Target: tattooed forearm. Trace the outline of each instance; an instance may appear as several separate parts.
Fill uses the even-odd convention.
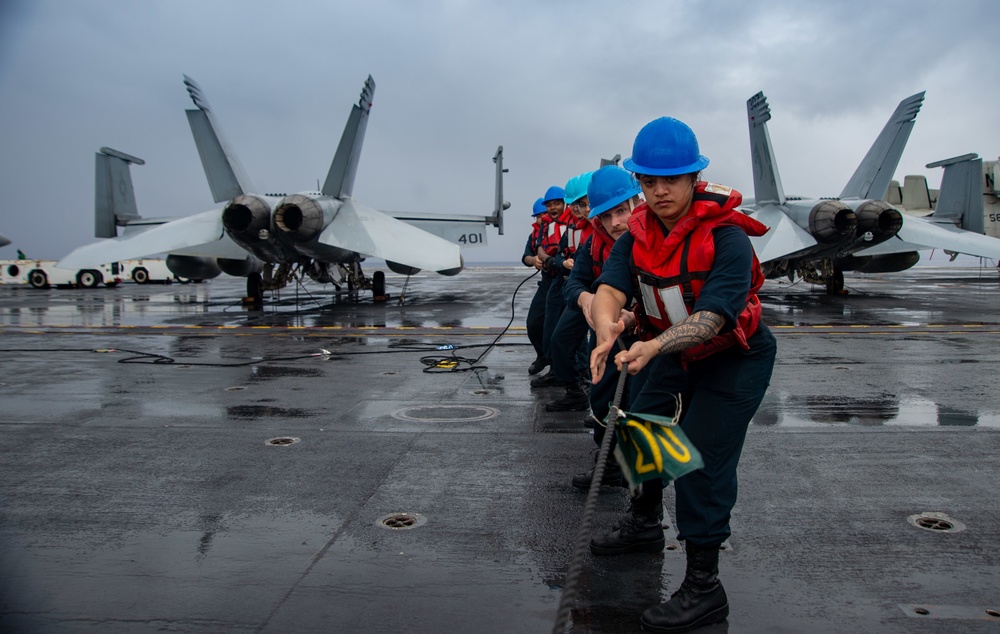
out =
[[[659,335],[655,340],[659,347],[658,354],[664,354],[676,353],[691,348],[708,341],[718,334],[724,324],[723,316],[706,311],[700,311],[691,315],[686,319],[668,329]]]

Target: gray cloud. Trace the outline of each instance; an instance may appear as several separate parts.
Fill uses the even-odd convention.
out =
[[[255,185],[266,192],[311,189],[324,177],[350,107],[369,72],[378,84],[354,195],[367,204],[381,209],[482,213],[492,208],[492,154],[498,144],[505,147],[508,200],[507,234],[480,252],[468,252],[469,259],[517,262],[529,224],[530,205],[548,186],[595,167],[600,156],[629,155],[634,134],[649,120],[668,113],[690,123],[712,163],[705,176],[752,194],[744,102],[760,89],[768,95],[774,117],[769,126],[787,192],[835,196],[899,100],[925,88],[928,95],[897,174],[926,173],[934,185],[941,175],[923,168],[927,162],[972,151],[993,159],[1000,144],[995,112],[999,89],[993,80],[994,34],[1000,7],[991,1],[931,2],[624,2],[285,2],[91,0],[72,3],[44,1],[0,4],[0,135],[4,140],[0,179],[4,207],[0,232],[15,240],[0,256],[9,258],[18,246],[33,256],[57,258],[92,239],[93,153],[105,145],[142,157],[148,164],[133,170],[140,210],[147,216],[184,215],[214,207],[182,109],[192,107],[181,82],[184,73],[199,81]]]

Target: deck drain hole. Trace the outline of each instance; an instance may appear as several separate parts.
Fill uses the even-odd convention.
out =
[[[1000,617],[1000,611],[993,609],[986,609],[986,614],[992,617]]]
[[[497,416],[498,412],[495,408],[475,405],[445,405],[435,404],[417,406],[405,408],[392,413],[393,417],[401,420],[417,422],[465,422],[486,420]]]
[[[294,444],[300,442],[300,439],[295,437],[277,437],[265,441],[265,445],[276,446],[285,446]]]
[[[242,391],[248,389],[244,386],[233,386],[225,388],[225,391],[233,392]]]
[[[926,616],[930,613],[928,609],[922,608],[915,608],[914,611],[917,614]]]
[[[393,371],[384,371],[386,372],[382,372],[381,375],[386,376],[392,376],[397,374],[397,372]]]
[[[966,528],[964,524],[948,516],[947,514],[938,512],[924,512],[919,514],[910,516],[908,520],[910,524],[919,528],[931,531],[950,533],[962,531]]]
[[[426,517],[418,513],[392,513],[381,517],[377,520],[376,525],[392,530],[404,530],[416,528],[426,523]]]
[[[477,390],[473,390],[471,393],[475,395],[487,395],[491,393],[491,390],[485,389],[481,389]]]

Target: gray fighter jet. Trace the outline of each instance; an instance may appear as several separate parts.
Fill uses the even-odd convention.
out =
[[[256,193],[226,141],[199,86],[187,76],[184,81],[197,108],[186,112],[215,201],[223,207],[152,226],[136,235],[125,235],[76,249],[60,261],[60,266],[80,267],[168,252],[184,257],[232,258],[232,245],[242,249],[242,256],[222,269],[247,275],[247,295],[258,298],[263,290],[279,289],[304,275],[322,283],[345,284],[352,289],[371,287],[371,281],[362,274],[360,263],[367,257],[385,259],[390,269],[405,275],[426,269],[453,276],[464,268],[460,247],[486,244],[486,225],[496,226],[502,235],[502,211],[508,207],[502,192],[502,145],[493,157],[496,168],[496,191],[492,215],[434,214],[383,212],[362,205],[351,196],[375,88],[372,77],[365,81],[359,102],[353,106],[326,179],[320,191],[278,195]],[[132,219],[110,216],[97,221],[111,226],[138,223],[137,213]],[[253,265],[258,259],[264,266]]]
[[[843,271],[870,273],[898,272],[909,268],[919,261],[919,250],[936,249],[996,259],[1000,258],[1000,240],[982,234],[982,224],[968,232],[956,218],[968,219],[983,212],[980,184],[982,166],[966,156],[933,164],[946,167],[935,214],[927,218],[906,215],[885,200],[890,183],[924,97],[923,91],[902,100],[853,175],[838,197],[813,199],[786,197],[783,191],[766,125],[772,115],[762,92],[747,101],[754,180],[755,201],[742,209],[771,228],[764,236],[751,239],[766,276],[771,278],[799,276],[811,283],[824,284],[830,294],[842,292],[844,284]]]
[[[813,283],[826,284],[829,293],[839,292],[843,287],[843,273],[852,254],[891,238],[902,227],[902,214],[883,200],[925,94],[919,93],[905,99],[900,103],[838,198],[810,199],[786,196],[783,190],[766,124],[772,115],[763,92],[750,97],[747,104],[754,183],[754,203],[742,209],[770,228],[766,235],[751,240],[768,278],[788,276],[791,280],[797,275]]]

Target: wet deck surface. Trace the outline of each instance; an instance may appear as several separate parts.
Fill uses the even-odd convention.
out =
[[[226,277],[202,284],[83,290],[0,289],[0,435],[0,632],[548,632],[552,629],[585,498],[568,480],[590,465],[593,443],[579,413],[547,414],[543,404],[561,395],[561,389],[530,390],[524,319],[534,279],[517,293],[513,326],[489,349],[511,318],[511,297],[527,269],[470,269],[458,277],[421,276],[410,282],[405,305],[337,302],[323,289],[285,290],[279,303],[254,312],[240,306],[242,281]],[[1000,402],[997,383],[1000,288],[995,269],[919,268],[900,274],[847,278],[848,296],[826,297],[815,287],[768,282],[763,295],[766,321],[778,336],[779,354],[770,390],[750,430],[740,469],[741,490],[720,572],[732,606],[729,621],[705,632],[997,632],[1000,606]],[[639,613],[677,588],[683,573],[683,553],[669,549],[662,554],[585,559],[572,632],[637,632]],[[606,530],[627,505],[624,491],[604,489],[594,526]],[[479,364],[480,371],[427,373],[420,358],[454,354]],[[954,529],[922,528],[916,516],[945,513]],[[413,528],[389,529],[383,519],[407,513]]]

